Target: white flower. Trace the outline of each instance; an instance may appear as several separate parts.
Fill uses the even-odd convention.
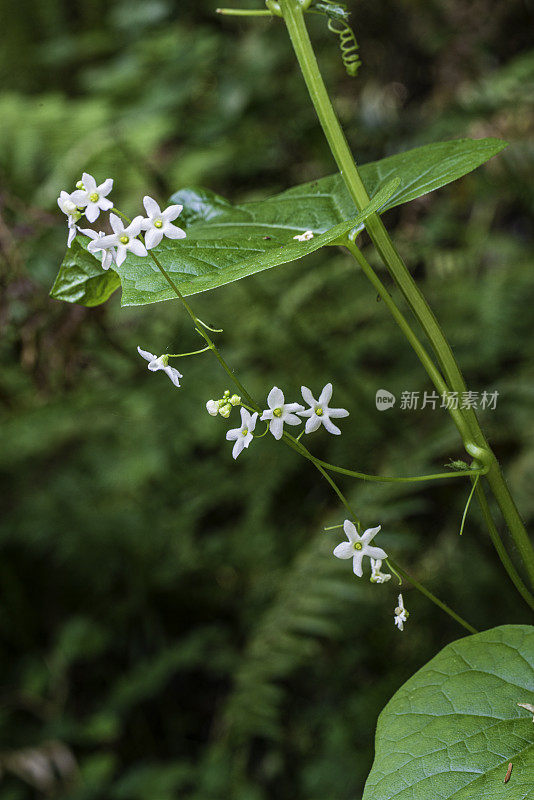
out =
[[[139,346],[137,349],[140,355],[149,362],[148,367],[149,371],[154,371],[163,370],[169,377],[174,385],[178,387],[180,386],[179,379],[184,376],[175,368],[168,366],[169,355],[163,355],[159,357],[147,351],[143,351]]]
[[[404,606],[402,594],[399,594],[398,599],[398,607],[395,608],[395,613],[394,622],[399,630],[403,631],[404,627],[404,622],[406,622],[409,615],[409,613]]]
[[[349,542],[342,542],[334,549],[333,553],[337,558],[344,559],[353,558],[353,573],[359,577],[363,575],[362,563],[364,555],[374,559],[386,559],[387,555],[384,550],[378,547],[370,546],[372,540],[380,530],[381,526],[375,528],[367,529],[360,537],[354,524],[349,520],[345,520],[343,526]]]
[[[115,260],[118,267],[124,262],[128,250],[138,256],[148,256],[147,251],[145,246],[137,237],[141,230],[142,217],[138,216],[125,228],[123,223],[118,216],[114,214],[110,214],[110,223],[114,233],[110,235],[103,236],[99,241],[98,246],[95,243],[95,249],[107,249],[116,247],[117,249]]]
[[[103,231],[97,232],[91,229],[83,229],[79,228],[79,232],[87,236],[91,239],[87,247],[88,252],[94,254],[97,252],[101,252],[101,260],[103,269],[107,271],[115,260],[116,252],[114,248],[102,249],[99,245],[99,241],[106,235]]]
[[[215,416],[219,413],[219,402],[212,399],[210,399],[206,404],[206,408],[207,410],[210,415]]]
[[[171,205],[162,212],[156,201],[149,196],[144,196],[143,203],[148,217],[142,220],[142,228],[145,232],[145,244],[148,250],[157,246],[165,236],[171,239],[181,239],[187,237],[184,230],[172,224],[172,221],[176,219],[183,209],[183,205]]]
[[[232,452],[233,458],[236,459],[244,448],[248,447],[253,438],[253,432],[256,425],[258,414],[257,412],[251,414],[245,409],[241,407],[241,427],[227,431],[226,438],[229,441],[235,441]]]
[[[372,574],[370,580],[373,583],[381,584],[386,582],[391,579],[391,574],[381,572],[382,560],[378,559],[370,558],[371,564]]]
[[[72,195],[63,190],[62,190],[57,200],[58,205],[61,211],[67,216],[68,228],[68,237],[67,246],[70,248],[73,241],[76,235],[76,223],[82,215],[72,197]]]
[[[298,425],[301,421],[294,413],[305,409],[300,403],[292,403],[286,404],[283,392],[277,387],[273,387],[268,396],[267,401],[269,409],[262,412],[261,421],[265,421],[270,420],[269,428],[276,440],[282,439],[284,422],[291,425]]]
[[[332,383],[326,384],[321,393],[318,402],[314,397],[311,392],[306,386],[300,387],[304,401],[309,404],[311,408],[297,412],[302,417],[308,417],[305,428],[306,434],[316,431],[322,423],[328,432],[338,435],[341,433],[340,429],[331,422],[331,418],[340,418],[348,416],[349,412],[345,409],[339,408],[329,408],[328,404],[332,396]]]
[[[310,230],[309,230],[299,235],[294,236],[293,239],[303,242],[308,241],[314,238],[314,233]]]
[[[113,185],[113,179],[108,178],[101,184],[97,186],[94,177],[89,174],[84,172],[82,176],[83,189],[79,189],[73,192],[71,196],[76,205],[85,209],[85,215],[88,221],[92,223],[98,218],[101,210],[106,211],[113,208],[113,203],[105,197],[111,192]]]

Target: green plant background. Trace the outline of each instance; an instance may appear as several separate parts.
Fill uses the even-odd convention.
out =
[[[220,20],[209,0],[69,3],[1,0],[3,44],[0,54],[0,357],[0,751],[2,800],[55,797],[73,800],[359,800],[372,759],[375,719],[389,697],[413,672],[462,631],[412,591],[403,591],[411,616],[403,635],[392,626],[397,586],[379,587],[355,580],[347,566],[329,555],[339,536],[320,532],[344,517],[334,496],[312,467],[267,437],[233,463],[221,420],[207,416],[203,403],[226,389],[225,378],[209,355],[184,362],[183,389],[175,390],[163,375],[150,375],[134,350],[138,344],[155,352],[195,349],[198,340],[177,304],[120,310],[118,294],[104,307],[86,309],[53,301],[47,295],[64,251],[66,232],[54,199],[87,169],[100,179],[114,176],[116,204],[135,214],[146,191],[163,200],[184,185],[203,184],[237,202],[265,196],[334,170],[296,70],[280,23]],[[463,136],[497,136],[512,142],[507,152],[460,182],[386,214],[404,256],[424,287],[475,390],[499,390],[498,409],[482,416],[528,523],[534,514],[533,339],[531,334],[534,248],[529,220],[532,210],[534,53],[530,49],[532,2],[362,0],[351,4],[364,65],[357,80],[344,76],[335,40],[319,17],[311,25],[328,82],[358,160],[369,161],[419,144]],[[463,453],[445,412],[375,411],[376,389],[430,391],[424,373],[365,280],[341,251],[322,252],[193,299],[198,315],[224,328],[223,351],[247,386],[260,396],[276,383],[295,398],[302,382],[317,391],[332,379],[337,402],[352,412],[339,439],[316,434],[312,444],[326,460],[385,475],[431,471]],[[366,523],[382,522],[384,542],[411,571],[480,628],[530,620],[496,562],[475,508],[460,541],[457,534],[468,484],[364,485],[347,481],[346,490]]]

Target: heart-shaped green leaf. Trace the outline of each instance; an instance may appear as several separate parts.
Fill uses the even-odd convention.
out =
[[[196,235],[213,238],[229,236],[247,235],[247,231],[273,235],[289,229],[295,233],[310,229],[319,234],[356,215],[357,211],[343,180],[340,173],[294,187],[269,199],[230,206],[225,199],[204,190],[184,189],[174,194],[170,201],[195,209],[189,223],[195,226]],[[461,177],[484,163],[506,147],[506,142],[492,138],[478,140],[462,139],[427,145],[360,166],[359,173],[370,197],[392,177],[398,177],[401,183],[384,206],[384,211],[419,197]]]
[[[354,228],[360,227],[370,215],[381,209],[398,185],[398,179],[392,179],[379,191],[364,210],[351,219],[340,223],[306,241],[298,241],[294,239],[295,230],[278,227],[268,235],[263,235],[255,228],[248,236],[238,235],[232,227],[225,229],[224,239],[219,234],[212,238],[210,226],[196,225],[189,228],[187,238],[177,241],[166,239],[153,251],[161,265],[167,272],[183,295],[187,296],[215,288],[273,267],[296,260],[325,246],[338,243],[340,239]],[[150,256],[140,258],[130,254],[120,267],[115,267],[120,276],[123,290],[122,305],[136,305],[173,299],[176,295]]]
[[[186,295],[208,290],[264,269],[291,261],[332,242],[340,235],[338,228],[329,241],[319,236],[347,223],[351,227],[359,216],[341,176],[337,174],[293,188],[270,199],[233,206],[225,199],[205,189],[183,189],[170,199],[185,206],[179,221],[187,227],[187,239],[176,242],[165,240],[155,251],[163,266],[175,275],[180,290]],[[401,182],[381,207],[383,211],[418,197],[460,177],[486,161],[505,147],[506,143],[496,139],[469,140],[464,139],[424,146],[362,166],[359,171],[371,197],[394,176]],[[115,273],[102,271],[98,259],[92,257],[84,248],[88,241],[79,236],[66,256],[51,293],[53,297],[86,305],[95,305],[106,300],[118,285]],[[147,261],[130,255],[118,271],[123,282],[123,305],[151,303],[171,298],[173,292]],[[293,237],[306,230],[314,231],[315,237],[306,247],[291,244]]]
[[[381,713],[377,724],[375,761],[365,787],[363,800],[505,800],[524,800],[534,798],[534,727],[531,715],[516,704],[534,702],[534,626],[507,625],[461,639],[447,646],[404,684]],[[505,784],[504,780],[510,761],[513,765],[509,782]]]

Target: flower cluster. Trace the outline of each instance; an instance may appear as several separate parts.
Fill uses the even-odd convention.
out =
[[[225,390],[223,397],[217,400],[210,399],[206,404],[206,408],[209,414],[216,417],[218,414],[224,418],[229,418],[232,408],[233,407],[241,404],[241,397],[236,394],[231,395],[229,390]]]
[[[146,216],[137,216],[126,225],[116,213],[109,213],[109,223],[113,232],[109,235],[102,231],[78,227],[77,223],[84,214],[88,222],[93,223],[98,219],[101,211],[111,211],[114,203],[107,197],[113,188],[113,180],[109,178],[98,186],[94,177],[87,173],[83,173],[82,180],[76,184],[76,190],[70,193],[62,190],[57,201],[60,209],[67,216],[68,232],[67,244],[70,248],[78,230],[91,239],[87,248],[91,254],[101,253],[102,268],[106,270],[114,263],[118,266],[122,265],[129,251],[140,257],[146,257],[149,250],[159,245],[164,236],[171,239],[182,239],[186,237],[185,231],[172,223],[179,215],[184,208],[180,205],[171,205],[163,211],[154,199],[146,195],[143,200]],[[138,238],[142,233],[144,241]]]

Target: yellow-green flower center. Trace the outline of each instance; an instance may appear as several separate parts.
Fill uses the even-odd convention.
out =
[[[362,546],[361,542],[358,541],[353,544],[354,549],[358,551],[362,550]]]
[[[91,202],[95,203],[98,202],[99,198],[99,197],[98,193],[92,193],[89,198]]]
[[[247,436],[248,434],[248,430],[247,428],[243,428],[241,432],[242,436]]]
[[[120,242],[125,245],[129,242],[129,237],[126,235],[122,235],[120,238]]]
[[[273,410],[273,415],[278,418],[282,416],[283,411],[282,408],[278,407]]]
[[[163,221],[160,219],[158,219],[154,221],[154,226],[157,228],[161,228],[163,225]]]
[[[315,410],[316,415],[321,416],[322,416],[324,412],[322,408],[323,407],[317,406]]]

